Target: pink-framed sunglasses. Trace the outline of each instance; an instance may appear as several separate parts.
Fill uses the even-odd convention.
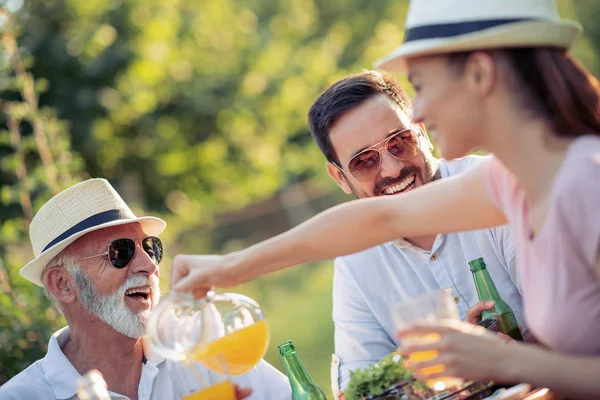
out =
[[[408,160],[413,158],[420,152],[420,145],[419,134],[413,128],[398,130],[383,140],[353,156],[348,162],[347,171],[340,166],[334,163],[334,165],[343,172],[351,174],[357,180],[363,182],[371,181],[378,173],[381,167],[382,156],[381,151],[383,149],[394,158],[401,160]]]

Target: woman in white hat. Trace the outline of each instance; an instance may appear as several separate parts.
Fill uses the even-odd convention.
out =
[[[439,332],[443,339],[435,344],[404,350],[439,350],[439,358],[413,365],[415,372],[430,364],[445,363],[446,369],[441,375],[462,377],[469,380],[522,381],[549,388],[572,397],[600,398],[600,206],[600,94],[598,82],[566,53],[581,29],[577,23],[559,19],[552,0],[413,0],[410,5],[404,44],[379,62],[383,69],[407,72],[415,90],[414,121],[427,124],[445,158],[459,158],[480,147],[496,155],[480,167],[460,176],[444,179],[401,195],[360,200],[338,206],[277,237],[244,250],[223,256],[177,256],[174,266],[174,281],[180,289],[206,288],[212,285],[227,287],[288,266],[356,252],[396,238],[475,229],[510,223],[514,233],[521,276],[525,310],[529,327],[543,347],[527,344],[505,343],[467,324],[416,327],[410,332],[400,332],[400,336],[417,331]]]

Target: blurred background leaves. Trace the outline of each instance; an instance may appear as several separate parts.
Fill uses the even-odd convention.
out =
[[[373,61],[401,43],[407,0],[167,0],[4,0],[0,2],[0,308],[0,385],[44,354],[49,335],[65,323],[43,294],[42,290],[20,278],[17,270],[33,257],[26,232],[30,218],[53,193],[87,177],[108,178],[137,214],[158,214],[170,223],[164,237],[169,256],[181,252],[208,253],[234,250],[283,231],[319,211],[345,199],[325,174],[324,159],[306,128],[306,113],[311,103],[326,86],[345,75],[371,68]],[[262,304],[272,327],[272,343],[267,359],[281,369],[275,345],[292,338],[310,373],[323,388],[329,388],[329,366],[333,345],[333,325],[331,321],[331,262],[285,271],[239,287]],[[578,41],[572,53],[597,75],[600,71],[600,4],[595,0],[557,0],[562,16],[579,20],[586,26],[586,35]],[[168,290],[169,260],[162,265],[163,289]]]

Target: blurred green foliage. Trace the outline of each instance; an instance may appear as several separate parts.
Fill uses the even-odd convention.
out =
[[[127,0],[6,0],[0,2],[1,51],[0,56],[0,318],[0,384],[43,355],[50,333],[65,323],[44,297],[43,292],[18,276],[18,269],[32,258],[26,230],[31,216],[54,192],[90,175],[108,178],[138,214],[153,213],[165,218],[170,226],[163,236],[170,255],[182,252],[220,252],[210,234],[217,227],[216,216],[271,198],[289,185],[308,181],[325,191],[337,190],[323,171],[324,159],[308,134],[305,118],[310,104],[327,85],[344,76],[372,66],[373,61],[401,43],[407,0]],[[306,366],[321,387],[329,388],[329,367],[333,344],[333,325],[331,321],[331,268],[329,262],[274,274],[238,288],[261,302],[272,328],[272,343],[267,359],[281,369],[275,345],[292,338]],[[579,41],[572,52],[596,73],[600,72],[597,50],[600,46],[600,4],[595,0],[558,0],[562,15],[582,20],[590,34]],[[256,238],[232,237],[227,249],[245,245]],[[163,263],[163,277],[168,277],[169,259]]]
[[[58,192],[60,188],[73,183],[72,173],[82,168],[81,158],[71,153],[69,139],[64,123],[56,119],[56,111],[49,107],[38,107],[38,96],[48,87],[48,81],[42,78],[36,79],[26,68],[32,64],[32,57],[22,53],[17,43],[17,39],[21,25],[18,18],[0,9],[0,20],[3,24],[2,29],[0,61],[0,113],[2,125],[0,131],[0,384],[45,354],[48,337],[56,328],[59,321],[58,314],[40,289],[18,277],[18,268],[27,262],[31,255],[26,228],[34,213],[49,196]]]

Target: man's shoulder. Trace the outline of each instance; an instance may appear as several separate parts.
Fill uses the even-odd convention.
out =
[[[54,393],[51,387],[46,382],[42,366],[42,360],[38,360],[27,368],[12,378],[6,383],[0,387],[0,400],[26,400],[49,399],[54,398]]]
[[[447,160],[443,159],[439,162],[445,165],[448,171],[448,176],[450,176],[464,172],[482,163],[482,162],[487,159],[491,156],[474,155],[470,155],[461,158],[452,160]]]

